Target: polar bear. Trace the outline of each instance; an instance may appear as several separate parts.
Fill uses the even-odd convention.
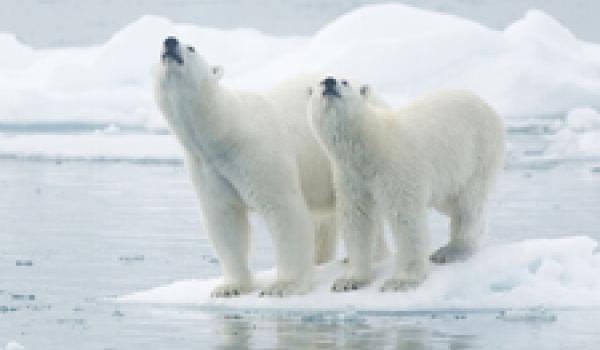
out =
[[[427,251],[428,247],[427,220],[428,207],[432,207],[450,217],[450,242],[429,257],[434,263],[446,263],[464,259],[474,252],[485,229],[485,204],[503,163],[504,149],[504,129],[502,121],[489,106],[476,96],[466,91],[444,91],[422,98],[403,108],[395,110],[374,106],[368,102],[369,86],[355,87],[346,81],[328,77],[315,88],[308,106],[309,121],[315,133],[333,161],[334,181],[338,200],[337,205],[339,230],[343,232],[349,262],[346,274],[334,282],[331,290],[340,291],[356,289],[369,283],[372,278],[370,250],[362,248],[370,245],[372,228],[381,217],[387,219],[396,243],[396,259],[393,275],[381,286],[381,291],[400,291],[414,288],[423,282],[428,271]]]
[[[163,44],[161,59],[154,72],[155,96],[158,106],[186,153],[186,164],[199,200],[209,238],[217,254],[223,273],[223,283],[213,290],[213,297],[228,297],[249,293],[255,288],[248,266],[249,232],[248,211],[253,209],[263,217],[272,237],[276,255],[277,275],[276,281],[262,290],[261,295],[283,295],[303,293],[309,290],[315,262],[325,262],[334,257],[336,238],[334,215],[335,199],[330,164],[328,159],[310,130],[306,117],[306,87],[308,82],[301,79],[287,83],[265,94],[238,91],[222,87],[219,81],[223,73],[222,67],[211,66],[190,46],[182,44],[175,37],[168,37]]]

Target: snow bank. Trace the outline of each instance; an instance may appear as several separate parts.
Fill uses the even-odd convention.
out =
[[[488,100],[505,116],[520,116],[563,113],[575,107],[585,105],[600,107],[600,47],[580,41],[551,17],[539,11],[531,11],[503,31],[494,30],[461,18],[400,5],[387,4],[363,7],[338,18],[311,37],[278,38],[265,35],[250,29],[220,30],[173,23],[161,17],[146,16],[120,30],[103,46],[47,50],[34,50],[19,43],[9,34],[0,34],[0,121],[9,122],[37,121],[98,121],[146,126],[164,123],[152,101],[150,82],[151,67],[158,61],[161,42],[166,35],[175,35],[192,44],[211,62],[225,67],[226,84],[247,88],[266,87],[288,76],[303,72],[338,73],[368,82],[394,104],[402,104],[415,97],[444,87],[456,87],[472,89]]]
[[[600,306],[600,254],[594,252],[599,243],[588,237],[571,237],[559,239],[535,239],[486,248],[466,263],[435,267],[425,284],[417,290],[405,293],[379,293],[377,288],[391,271],[391,262],[387,261],[377,266],[377,278],[373,285],[364,290],[347,293],[332,293],[328,290],[334,278],[339,277],[344,265],[338,261],[319,268],[316,289],[308,295],[283,298],[258,298],[256,294],[230,299],[215,299],[208,296],[219,279],[201,280],[186,280],[121,297],[118,302],[181,303],[195,304],[203,308],[265,309],[338,310],[343,310],[351,307],[357,310],[378,310],[395,311],[417,309],[463,308],[517,308],[543,305],[547,307]],[[272,270],[258,274],[258,285],[264,284],[274,276]]]
[[[587,107],[582,108],[577,108],[572,110],[566,115],[563,127],[554,135],[547,137],[551,143],[547,151],[547,155],[551,157],[577,159],[600,159],[600,114],[597,110]]]

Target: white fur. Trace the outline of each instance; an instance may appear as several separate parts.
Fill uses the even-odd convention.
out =
[[[334,289],[339,289],[348,284],[366,284],[372,279],[370,249],[364,249],[372,239],[370,233],[381,217],[387,219],[396,241],[396,263],[394,275],[382,285],[382,290],[404,290],[418,286],[425,278],[428,270],[427,251],[428,247],[427,208],[432,207],[451,217],[450,242],[430,256],[432,261],[442,263],[465,259],[475,250],[485,229],[485,205],[496,176],[503,163],[504,145],[504,128],[501,120],[490,107],[473,94],[463,91],[443,91],[418,100],[403,108],[395,110],[374,106],[363,96],[362,91],[352,85],[344,86],[337,82],[339,97],[322,95],[322,88],[316,88],[309,106],[309,118],[314,130],[333,162],[334,174],[337,196],[338,225],[344,236],[349,262],[347,274],[334,283]]]
[[[157,103],[186,152],[186,162],[201,205],[209,237],[217,253],[224,275],[224,283],[214,290],[214,296],[232,296],[252,291],[252,277],[248,267],[249,228],[247,211],[254,210],[264,218],[272,237],[276,253],[277,281],[261,292],[267,295],[286,295],[306,292],[310,288],[314,262],[324,262],[334,257],[335,249],[334,195],[329,161],[310,131],[306,118],[306,94],[307,78],[288,82],[265,94],[237,91],[223,87],[219,82],[223,69],[208,65],[200,55],[189,51],[183,46],[181,50],[183,65],[168,59],[161,62],[155,71],[155,92]],[[315,238],[318,243],[315,253]]]

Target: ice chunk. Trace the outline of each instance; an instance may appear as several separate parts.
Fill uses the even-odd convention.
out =
[[[18,301],[32,301],[36,299],[35,295],[33,294],[12,294],[12,299]]]
[[[0,313],[5,313],[18,311],[16,307],[11,307],[3,305],[0,305]]]
[[[582,132],[592,130],[600,130],[600,113],[593,108],[589,107],[582,107],[580,108],[576,108],[568,112],[566,117],[566,121],[568,128],[574,131],[578,132]]]
[[[26,348],[22,345],[15,341],[9,341],[5,347],[5,350],[26,350]]]
[[[110,124],[101,130],[100,129],[100,133],[107,134],[119,134],[117,133],[121,132],[121,128],[117,125],[113,123]]]
[[[594,109],[587,106],[582,108],[576,108],[568,112],[565,118],[565,125],[554,135],[547,137],[551,143],[548,148],[547,155],[554,157],[577,159],[593,158],[592,159],[600,158],[600,113]]]

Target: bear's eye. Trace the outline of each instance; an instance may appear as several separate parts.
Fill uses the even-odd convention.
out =
[[[342,80],[341,83],[343,86],[347,87],[348,86],[348,82],[346,80]]]
[[[194,53],[195,51],[194,47],[190,46],[188,46],[187,49],[188,51]]]

